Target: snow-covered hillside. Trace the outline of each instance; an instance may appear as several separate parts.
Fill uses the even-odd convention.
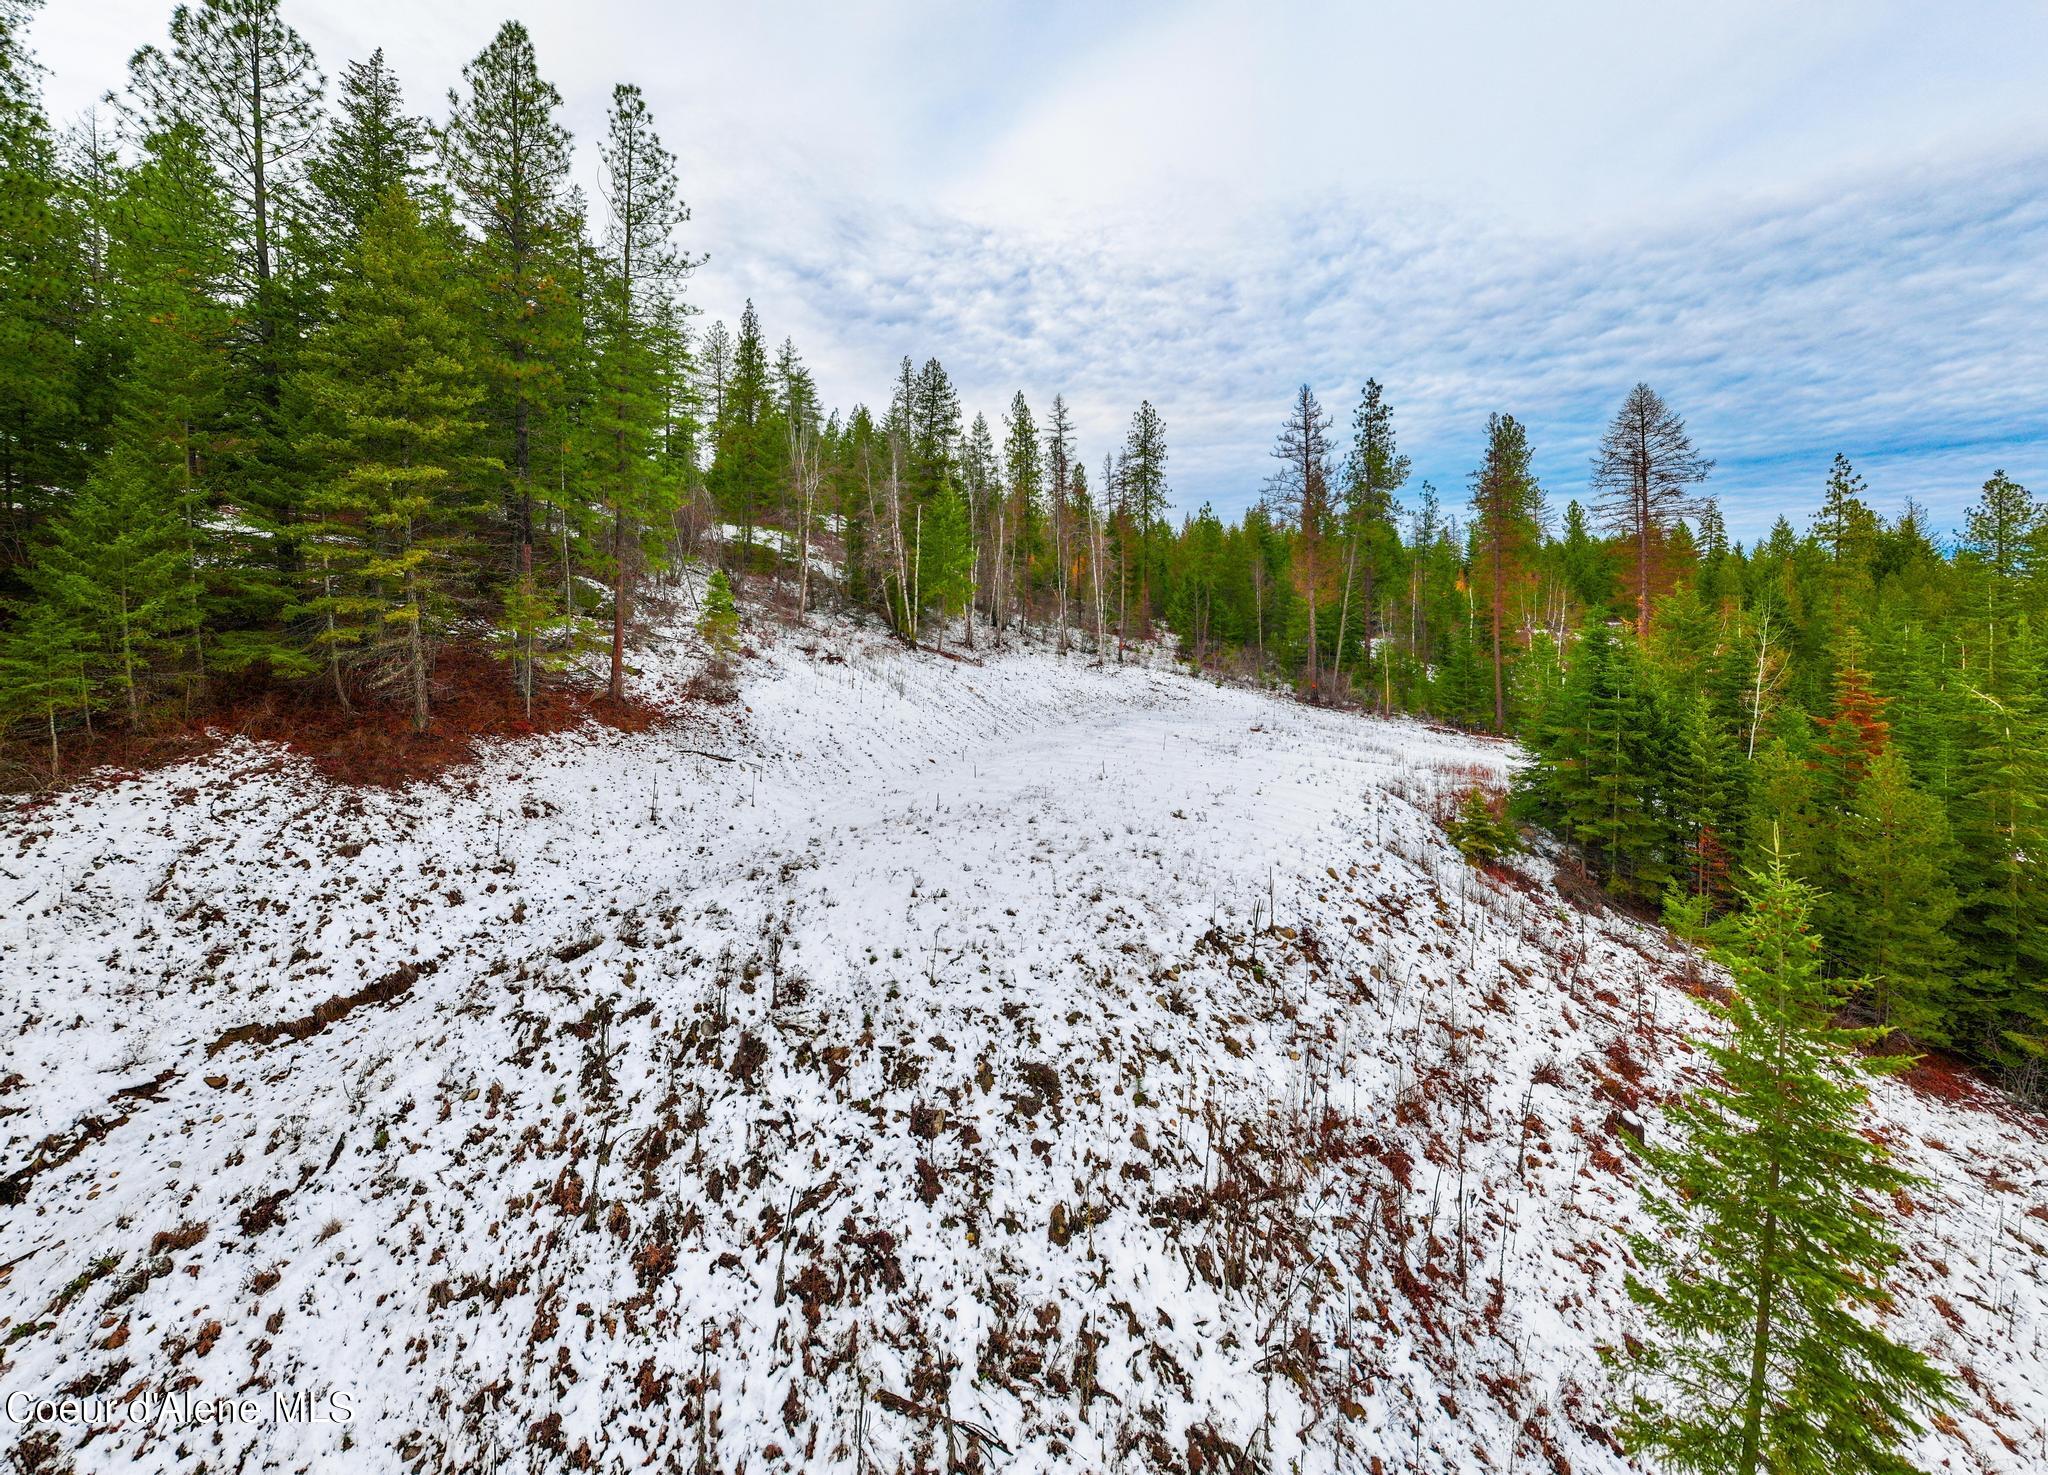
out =
[[[336,789],[282,751],[234,743],[201,762],[58,796],[0,820],[0,1388],[114,1401],[101,1417],[38,1429],[0,1421],[0,1448],[46,1471],[533,1469],[1619,1471],[1598,1348],[1623,1336],[1627,1230],[1641,1223],[1618,1135],[1693,1064],[1693,965],[1650,930],[1566,900],[1540,860],[1501,880],[1463,866],[1434,823],[1441,795],[1503,774],[1510,750],[1412,724],[1321,712],[1169,672],[1022,652],[964,664],[840,629],[782,636],[743,667],[739,699],[646,735],[590,731],[507,746],[442,782],[391,792]],[[1966,1405],[1916,1453],[1935,1470],[2048,1470],[2048,1128],[1967,1087],[1958,1101],[1887,1083],[1872,1125],[1928,1182],[1897,1207],[1911,1247],[1889,1324],[1960,1375]],[[172,1392],[252,1399],[251,1419],[139,1428],[123,1400]],[[350,1422],[283,1421],[269,1398],[279,1391],[345,1394]],[[692,664],[679,637],[644,679],[654,693],[681,691]]]

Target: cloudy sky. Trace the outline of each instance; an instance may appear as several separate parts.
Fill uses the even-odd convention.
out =
[[[1948,529],[1995,467],[2048,492],[2048,11],[2040,1],[1714,0],[1710,3],[1100,3],[694,4],[668,0],[285,0],[330,72],[381,44],[418,110],[440,116],[461,68],[509,13],[527,22],[580,141],[596,138],[612,83],[639,82],[682,165],[690,247],[711,253],[690,290],[709,322],[755,299],[771,337],[793,336],[834,404],[881,400],[897,359],[936,355],[994,425],[1017,388],[1040,410],[1058,390],[1074,402],[1092,466],[1146,397],[1167,420],[1176,501],[1234,513],[1256,497],[1290,392],[1306,380],[1345,427],[1365,376],[1383,381],[1419,477],[1461,501],[1492,409],[1528,421],[1553,505],[1581,494],[1598,429],[1633,382],[1647,379],[1690,421],[1736,535],[1755,537],[1782,511],[1802,527],[1836,450],[1851,456],[1887,510],[1914,496]],[[169,0],[52,0],[31,32],[60,121],[119,83],[133,46],[162,37]]]

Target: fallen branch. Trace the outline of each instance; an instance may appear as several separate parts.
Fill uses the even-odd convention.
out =
[[[918,1404],[885,1388],[875,1393],[875,1402],[891,1411],[956,1430],[1007,1455],[1013,1452],[984,1427],[964,1420],[958,1420],[936,1409]]]

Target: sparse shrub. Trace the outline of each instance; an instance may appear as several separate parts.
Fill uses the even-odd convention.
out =
[[[1443,826],[1458,851],[1471,863],[1483,865],[1497,864],[1507,856],[1524,849],[1520,836],[1512,822],[1506,817],[1504,801],[1489,797],[1480,785],[1475,784],[1466,791],[1456,813]]]
[[[737,645],[740,621],[730,584],[723,570],[714,570],[707,583],[703,609],[698,622],[699,632],[710,648],[715,659],[722,663],[729,659]]]

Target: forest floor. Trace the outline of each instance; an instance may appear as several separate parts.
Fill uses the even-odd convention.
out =
[[[1656,930],[1606,909],[1540,857],[1488,874],[1462,864],[1437,820],[1464,787],[1504,780],[1512,747],[1032,647],[966,664],[823,621],[758,637],[730,703],[704,703],[695,638],[671,629],[645,658],[638,697],[674,721],[480,742],[476,762],[406,786],[349,786],[279,745],[236,737],[192,761],[51,794],[0,815],[0,1391],[89,1400],[79,1422],[0,1426],[0,1450],[29,1470],[978,1470],[1623,1471],[1600,1350],[1627,1334],[1627,1233],[1644,1228],[1623,1136],[1699,1069],[1701,965]],[[1869,1124],[1925,1182],[1895,1204],[1908,1249],[1884,1323],[1956,1374],[1963,1404],[1913,1450],[1931,1470],[2048,1469],[2048,1125],[1963,1078],[1879,1084]],[[227,1417],[143,1420],[131,1398],[249,1399]],[[339,1394],[318,1420],[274,1394]]]

